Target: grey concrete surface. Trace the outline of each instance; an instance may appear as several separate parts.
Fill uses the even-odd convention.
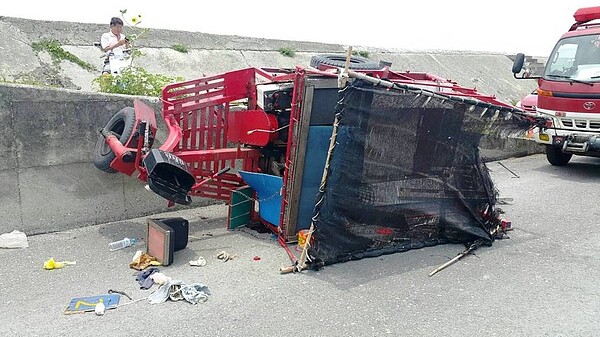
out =
[[[496,162],[487,163],[500,194],[508,204],[501,205],[514,227],[509,239],[496,241],[492,247],[484,247],[431,278],[428,273],[463,250],[461,245],[445,245],[339,264],[299,274],[279,275],[278,268],[289,263],[286,253],[270,236],[245,229],[229,232],[225,230],[226,207],[222,205],[165,214],[159,216],[183,216],[190,220],[190,241],[186,249],[176,253],[174,265],[159,268],[165,274],[188,283],[199,282],[208,286],[212,294],[205,304],[192,305],[181,301],[152,305],[143,300],[130,304],[123,296],[122,305],[100,317],[93,314],[64,315],[63,311],[72,297],[100,295],[112,289],[125,291],[136,300],[146,298],[151,291],[140,290],[128,265],[136,249],[144,249],[145,244],[115,252],[108,252],[108,243],[126,237],[145,237],[145,218],[106,224],[29,237],[30,248],[15,250],[0,249],[1,271],[0,286],[3,291],[0,311],[10,314],[0,315],[0,334],[7,336],[89,335],[198,336],[495,336],[595,336],[600,322],[600,292],[597,283],[600,273],[598,208],[594,197],[600,177],[600,159],[576,157],[567,167],[550,167],[543,154],[501,161],[521,178],[516,178]],[[42,269],[43,262],[51,257],[60,260],[75,260],[78,264],[58,270],[48,271]],[[226,264],[215,258],[221,249],[240,256]],[[189,267],[188,261],[204,256],[209,263],[204,267]]]
[[[150,29],[145,38],[137,40],[140,47],[161,48],[168,48],[177,43],[183,44],[194,49],[222,50],[253,50],[262,51],[276,50],[282,47],[290,47],[297,51],[324,52],[334,51],[343,52],[343,46],[336,44],[318,43],[306,41],[298,41],[278,40],[259,38],[210,34],[199,32],[191,32],[157,29]],[[88,46],[99,40],[102,33],[109,30],[108,22],[104,24],[93,24],[56,21],[32,20],[12,17],[0,16],[0,21],[7,25],[11,29],[17,30],[26,35],[28,39],[33,41],[45,39],[57,39],[61,44],[70,45]],[[123,33],[128,34],[132,32],[128,26]]]
[[[111,118],[114,113],[127,106],[132,106],[134,97],[119,95],[108,95],[70,90],[33,87],[4,84],[0,86],[0,119],[2,123],[0,135],[0,186],[0,232],[7,232],[18,229],[29,234],[53,232],[87,225],[142,216],[168,210],[165,200],[145,190],[142,183],[135,178],[117,174],[112,175],[101,172],[92,165],[93,153],[99,130]],[[154,108],[159,127],[156,145],[160,145],[167,135],[162,120],[159,101],[152,98],[138,97]],[[202,206],[213,202],[205,199],[195,199],[194,206]]]
[[[0,216],[1,222],[0,231],[5,232],[24,227],[23,226],[21,211],[21,198],[19,184],[19,180],[14,178],[18,176],[16,169],[9,169],[7,170],[0,170]]]
[[[256,67],[285,68],[293,68],[298,65],[302,65],[306,66],[310,64],[310,59],[315,53],[298,52],[292,57],[285,56],[277,51],[257,52],[259,51],[243,51],[244,57],[249,65]]]
[[[0,170],[7,170],[17,168],[16,158],[15,143],[13,142],[14,138],[14,128],[11,102],[7,92],[0,90]]]
[[[150,29],[147,35],[134,43],[144,55],[136,59],[136,64],[154,73],[190,79],[251,66],[282,67],[291,68],[297,65],[308,66],[312,55],[326,53],[344,53],[345,46],[334,44],[254,38],[157,29]],[[96,89],[91,81],[99,75],[102,54],[98,48],[92,46],[108,28],[107,25],[31,20],[1,16],[0,41],[9,41],[6,48],[0,48],[0,74],[10,81],[16,78],[35,79],[41,83],[88,91]],[[392,61],[392,69],[433,73],[456,81],[463,86],[475,87],[484,94],[494,95],[505,102],[514,103],[537,87],[535,81],[516,81],[511,74],[512,61],[509,55],[490,52],[474,52],[433,50],[425,51],[403,50],[392,50],[381,48],[354,46],[356,51],[368,51],[370,59],[376,62],[381,59]],[[27,46],[44,39],[54,39],[59,41],[64,49],[84,61],[98,67],[97,74],[65,61],[56,64],[44,51],[37,55]],[[182,44],[190,49],[190,53],[180,53],[170,48],[176,44]],[[279,48],[289,48],[297,53],[293,58],[279,54]],[[18,47],[13,51],[12,45]],[[15,58],[13,53],[20,57]]]
[[[40,63],[30,45],[30,40],[28,36],[20,30],[14,28],[12,24],[3,20],[3,17],[0,17],[0,60],[0,75],[3,80],[11,80],[20,73],[27,72],[40,66]]]
[[[545,151],[545,147],[530,140],[523,138],[509,138],[492,135],[489,135],[482,138],[480,142],[480,156],[484,162],[500,160],[514,157],[518,157],[542,153]]]

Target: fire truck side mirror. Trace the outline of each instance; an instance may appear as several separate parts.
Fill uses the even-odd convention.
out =
[[[515,58],[514,61],[512,69],[513,74],[516,76],[522,69],[524,64],[525,56],[523,53],[518,53]]]

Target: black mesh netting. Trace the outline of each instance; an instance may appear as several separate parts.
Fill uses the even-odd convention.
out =
[[[331,153],[327,178],[317,199],[314,220],[314,242],[308,254],[322,265],[397,252],[445,243],[471,243],[477,241],[491,245],[499,222],[495,210],[496,192],[485,165],[480,159],[478,146],[481,137],[489,133],[507,136],[512,132],[522,132],[528,128],[530,123],[526,118],[502,108],[447,98],[378,87],[364,81],[356,81],[341,91],[336,118],[339,122],[336,144]]]

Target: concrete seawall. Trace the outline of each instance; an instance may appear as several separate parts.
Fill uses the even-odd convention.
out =
[[[0,83],[0,234],[17,228],[29,234],[49,232],[148,215],[167,210],[165,200],[145,190],[139,180],[120,174],[111,175],[99,171],[91,163],[98,132],[115,112],[126,106],[132,106],[133,97],[93,93],[92,80],[100,74],[91,72],[67,61],[54,62],[46,52],[36,53],[30,47],[32,42],[51,38],[59,40],[65,49],[85,61],[100,66],[98,49],[90,46],[107,27],[100,25],[39,21],[0,17],[0,74],[6,83],[24,77],[57,81],[53,84],[81,90],[57,89]],[[311,56],[320,53],[343,52],[343,46],[305,42],[270,40],[174,31],[152,30],[147,43],[141,45],[142,56],[136,62],[151,72],[190,79],[251,66],[261,66],[290,68],[296,65],[308,65]],[[482,93],[494,95],[512,104],[536,87],[534,81],[516,81],[510,72],[512,62],[506,55],[494,53],[393,51],[370,49],[370,59],[391,61],[393,70],[427,72],[452,79],[464,86],[477,88]],[[486,139],[483,143],[482,157],[490,160],[538,152],[540,148],[531,142],[515,139]],[[158,99],[145,97],[144,101],[154,107],[160,127],[162,122]],[[184,55],[168,47],[176,43],[185,44],[192,49]],[[276,50],[281,47],[288,47],[297,51],[294,57],[283,56]],[[193,206],[205,205],[214,201],[195,198]],[[158,143],[167,132],[159,130]]]
[[[0,91],[0,233],[18,229],[30,234],[41,233],[142,216],[168,210],[166,201],[143,188],[143,184],[137,179],[120,174],[110,174],[99,171],[92,164],[94,147],[98,136],[98,130],[121,108],[132,105],[133,98],[128,96],[85,93],[71,90],[2,85]],[[141,98],[147,103],[155,107],[157,119],[161,118],[157,99]],[[204,199],[194,199],[194,206],[205,205],[213,201]],[[159,136],[166,136],[164,129],[159,131]]]
[[[344,53],[345,46],[334,44],[266,39],[158,29],[150,29],[146,36],[135,42],[142,55],[133,61],[150,72],[191,79],[246,67],[271,67],[292,68],[298,65],[308,66],[312,55],[326,53]],[[100,40],[101,34],[109,29],[106,25],[51,21],[30,20],[0,16],[0,79],[7,81],[22,78],[32,78],[46,84],[87,91],[94,90],[92,80],[100,74],[103,53],[91,44]],[[538,86],[534,80],[515,80],[511,72],[512,61],[507,54],[490,52],[395,50],[380,48],[354,46],[354,50],[367,52],[370,59],[376,62],[380,60],[391,61],[393,70],[431,73],[453,80],[466,87],[474,87],[484,94],[493,95],[508,103],[515,103]],[[86,70],[76,64],[63,60],[55,60],[45,51],[36,52],[30,47],[33,43],[51,39],[57,40],[63,48],[81,60],[98,67],[95,72]],[[186,46],[190,52],[181,53],[170,47],[176,44]],[[295,51],[293,57],[284,56],[279,51],[280,47]]]

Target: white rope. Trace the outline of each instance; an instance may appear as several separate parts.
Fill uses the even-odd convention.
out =
[[[248,135],[253,133],[256,132],[273,133],[277,132],[290,126],[288,125],[286,125],[274,130],[256,129],[251,130],[247,131],[247,133]]]

